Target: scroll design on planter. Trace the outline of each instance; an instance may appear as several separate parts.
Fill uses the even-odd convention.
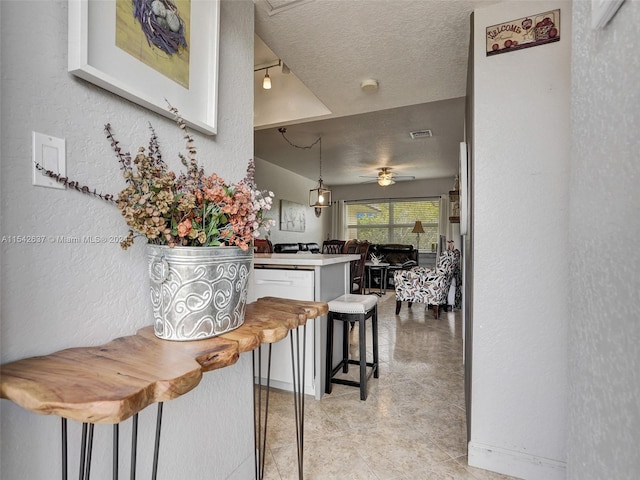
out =
[[[150,295],[153,312],[155,333],[161,338],[175,340],[188,340],[213,337],[243,325],[251,256],[234,247],[227,247],[234,250],[198,247],[197,252],[186,252],[185,258],[181,258],[182,248],[175,248],[170,253],[167,248],[161,252],[154,250],[163,247],[149,246],[150,250],[149,257]],[[211,256],[203,255],[205,249],[211,251]]]

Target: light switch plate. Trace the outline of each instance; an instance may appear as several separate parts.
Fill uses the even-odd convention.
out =
[[[36,163],[43,167],[45,170],[49,170],[62,176],[66,176],[66,160],[65,140],[36,132],[32,132],[32,148],[33,152],[32,167],[33,172],[32,185],[58,189],[66,189],[64,185],[57,182],[53,179],[44,175],[43,172],[36,168]]]
[[[606,25],[617,12],[624,0],[592,0],[591,10],[592,24],[592,29],[603,29]]]

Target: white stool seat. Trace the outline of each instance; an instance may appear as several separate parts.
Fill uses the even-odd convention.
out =
[[[373,295],[345,294],[329,302],[328,301],[329,310],[333,312],[355,314],[364,314],[373,308],[378,303],[378,296]]]

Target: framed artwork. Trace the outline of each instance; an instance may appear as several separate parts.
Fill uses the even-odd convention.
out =
[[[560,9],[541,13],[495,25],[486,28],[486,55],[490,56],[519,50],[555,42],[560,41]]]
[[[301,232],[305,232],[306,220],[305,212],[306,208],[304,205],[286,200],[281,200],[280,205],[280,230],[284,231]]]
[[[203,1],[191,0],[158,0],[151,2],[144,0],[109,0],[105,1],[69,0],[68,71],[76,76],[162,115],[173,118],[173,114],[168,109],[169,105],[177,108],[187,125],[205,134],[215,134],[217,130],[217,97],[220,0]]]

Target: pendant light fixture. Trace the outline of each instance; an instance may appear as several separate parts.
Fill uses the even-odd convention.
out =
[[[309,206],[314,208],[315,217],[321,217],[322,209],[332,205],[332,194],[331,190],[325,187],[322,178],[322,137],[320,137],[310,145],[306,146],[299,146],[294,144],[285,137],[286,128],[282,127],[278,129],[278,130],[286,141],[293,147],[303,149],[310,149],[317,144],[319,145],[319,178],[317,187],[309,191]]]
[[[319,141],[319,174],[318,187],[309,191],[309,206],[314,208],[314,210],[316,217],[320,217],[323,208],[331,206],[331,191],[324,187],[322,176],[322,139],[320,136]]]
[[[281,59],[278,59],[277,62],[272,62],[269,64],[263,64],[259,66],[254,66],[254,72],[265,70],[265,75],[262,82],[262,88],[269,91],[272,87],[271,77],[269,75],[269,69],[277,67],[282,66],[282,73],[286,74],[290,73],[290,69],[283,63]]]

